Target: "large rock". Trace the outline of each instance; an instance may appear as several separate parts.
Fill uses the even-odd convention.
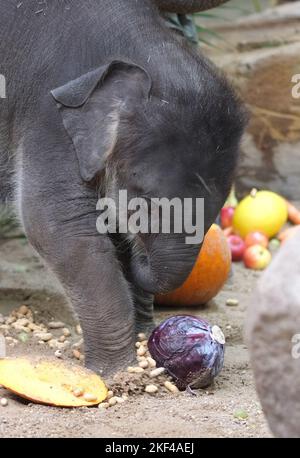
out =
[[[252,116],[242,149],[242,158],[237,178],[239,191],[247,191],[254,186],[260,188],[268,188],[283,194],[288,198],[299,199],[300,195],[299,179],[300,173],[300,99],[293,98],[292,93],[293,86],[292,79],[293,75],[300,74],[300,1],[267,11],[260,15],[255,15],[244,18],[230,25],[216,27],[217,32],[224,38],[224,44],[219,51],[210,50],[209,54],[218,65],[223,68],[238,88],[249,109]]]
[[[246,331],[257,388],[260,399],[271,429],[277,437],[300,437],[300,227],[297,235],[282,247],[268,270],[264,273],[249,303]]]

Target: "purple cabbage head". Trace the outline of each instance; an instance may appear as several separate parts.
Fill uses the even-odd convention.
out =
[[[204,388],[210,385],[215,377],[219,374],[223,367],[224,360],[225,340],[224,336],[221,330],[218,326],[212,326],[205,320],[189,315],[171,317],[159,325],[152,333],[148,342],[148,347],[151,355],[156,362],[158,367],[164,367],[170,375],[174,378],[179,389],[184,389],[188,386],[192,388]]]

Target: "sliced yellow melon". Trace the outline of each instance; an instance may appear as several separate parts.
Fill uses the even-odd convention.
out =
[[[37,403],[63,407],[77,407],[97,405],[107,398],[107,389],[104,383],[99,376],[89,370],[74,364],[52,359],[31,359],[23,357],[24,358],[8,358],[0,359],[0,385],[11,391],[19,396]]]

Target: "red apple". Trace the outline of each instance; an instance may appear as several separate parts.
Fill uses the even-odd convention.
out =
[[[235,208],[230,206],[229,206],[221,209],[221,225],[223,229],[230,227],[233,223],[233,218],[235,210]]]
[[[267,236],[261,232],[257,231],[253,231],[255,232],[251,232],[245,237],[245,241],[246,247],[249,247],[255,245],[260,245],[264,247],[265,248],[267,248],[269,243],[269,240]]]
[[[227,238],[231,251],[232,257],[232,261],[237,262],[242,260],[246,248],[245,243],[242,238],[236,235],[231,235]]]
[[[264,270],[270,263],[272,259],[272,256],[269,250],[265,248],[260,245],[254,245],[247,248],[244,254],[244,263],[247,268],[255,270]]]

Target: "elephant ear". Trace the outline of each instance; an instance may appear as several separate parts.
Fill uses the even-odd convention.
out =
[[[113,61],[61,86],[51,91],[61,113],[64,126],[74,145],[78,158],[81,175],[84,181],[90,181],[105,168],[106,159],[113,150],[118,138],[118,127],[121,108],[126,106],[132,99],[141,104],[141,99],[150,96],[152,84],[149,74],[141,67],[129,62]]]

